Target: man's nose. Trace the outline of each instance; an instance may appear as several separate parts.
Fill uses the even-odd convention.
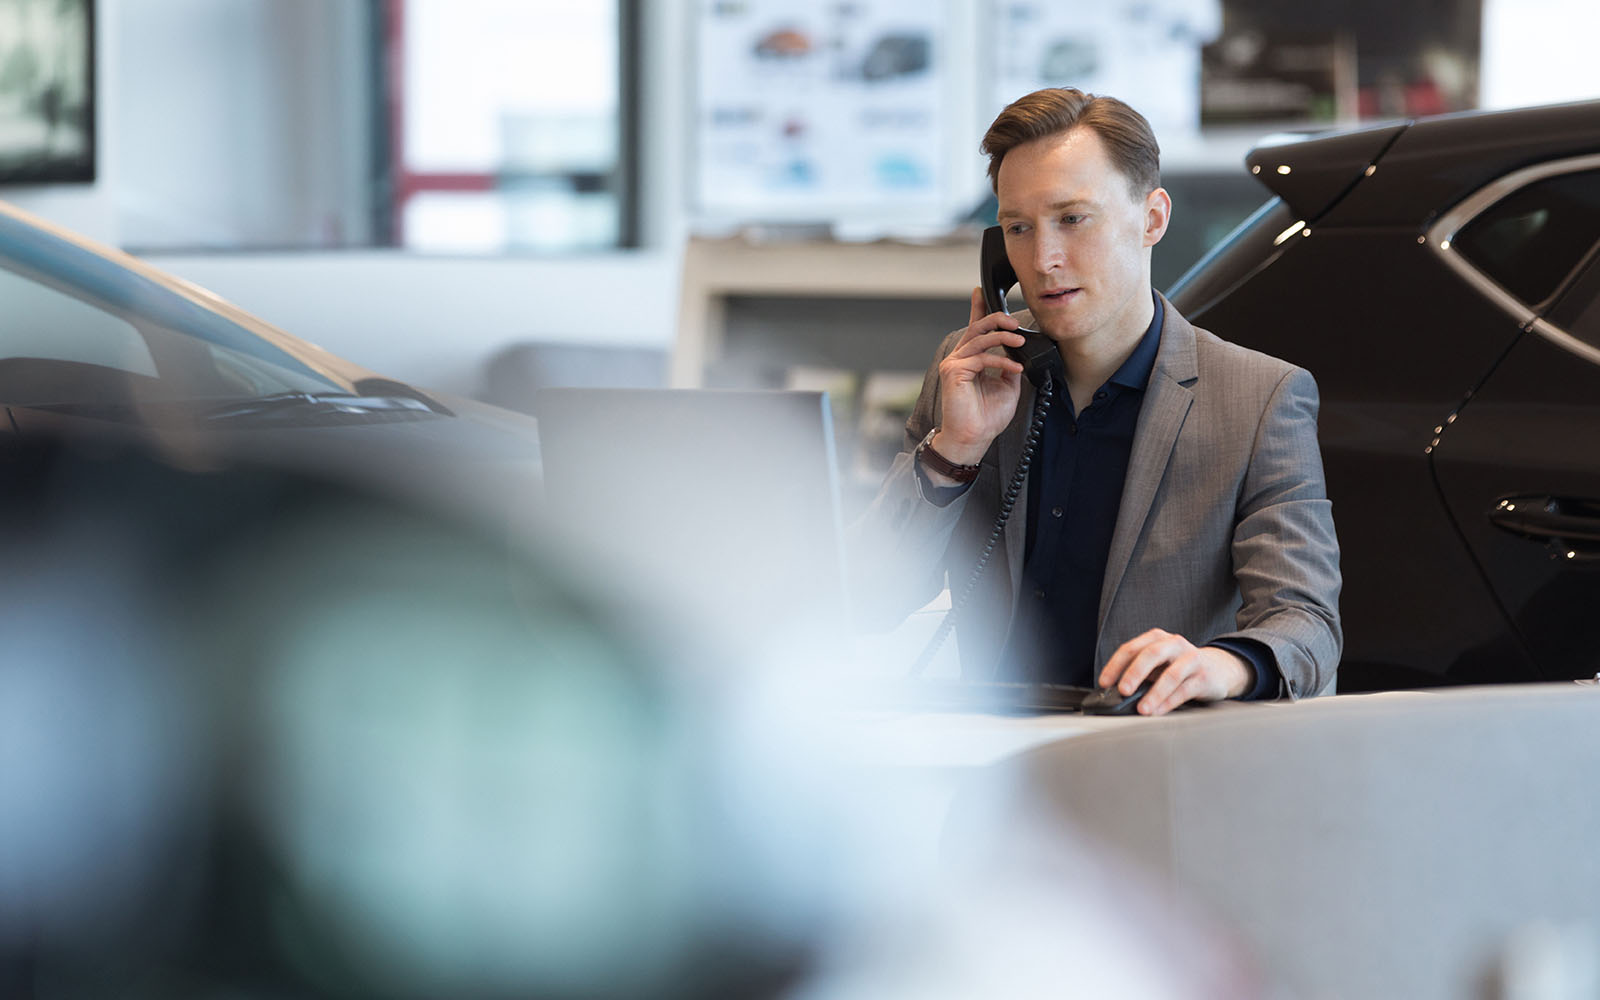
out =
[[[1066,249],[1063,241],[1049,236],[1042,235],[1035,241],[1034,252],[1034,264],[1037,271],[1042,274],[1058,269],[1066,262]]]

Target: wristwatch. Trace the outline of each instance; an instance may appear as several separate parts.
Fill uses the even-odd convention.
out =
[[[926,468],[960,483],[969,483],[976,479],[980,470],[980,465],[975,464],[969,465],[957,464],[942,455],[933,448],[931,442],[938,430],[937,428],[920,443],[914,455]]]

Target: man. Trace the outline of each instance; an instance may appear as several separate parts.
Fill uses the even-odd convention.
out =
[[[1145,119],[1119,100],[1050,88],[1023,97],[1001,112],[983,140],[1008,256],[1035,327],[1054,341],[1064,365],[1020,501],[976,588],[956,613],[963,677],[1114,686],[1126,695],[1155,678],[1136,710],[1159,715],[1189,701],[1314,695],[1332,690],[1340,651],[1338,550],[1316,437],[1317,389],[1308,372],[1195,329],[1150,285],[1151,251],[1167,229],[1172,201],[1159,184],[1159,149]],[[858,594],[866,619],[892,624],[937,594],[946,576],[958,598],[986,546],[1033,413],[1035,389],[1002,349],[1022,345],[1019,318],[987,310],[975,288],[968,327],[945,338],[908,423],[905,448],[857,529]]]

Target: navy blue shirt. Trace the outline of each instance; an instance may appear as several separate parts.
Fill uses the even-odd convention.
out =
[[[1100,594],[1140,409],[1159,347],[1164,308],[1155,296],[1154,319],[1127,360],[1094,394],[1082,413],[1076,413],[1063,378],[1052,386],[1052,403],[1029,474],[1026,547],[1017,620],[1002,665],[1002,677],[1093,686],[1099,665],[1095,660]]]
[[[1082,413],[1076,412],[1064,381],[1059,378],[1052,391],[1052,404],[1029,473],[1025,556],[1016,623],[1001,662],[1000,678],[1095,686],[1100,663],[1095,662],[1100,595],[1140,410],[1159,349],[1164,310],[1162,300],[1152,292],[1155,306],[1152,322],[1127,360],[1094,394]],[[1269,647],[1255,640],[1223,640],[1212,644],[1240,655],[1250,663],[1256,676],[1246,698],[1259,698],[1275,693],[1277,673]],[[951,500],[966,487],[938,490],[935,502]]]

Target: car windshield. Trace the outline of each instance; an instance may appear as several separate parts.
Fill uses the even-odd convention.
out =
[[[0,318],[0,404],[39,406],[87,404],[237,400],[296,393],[311,395],[350,393],[353,387],[284,350],[242,324],[144,276],[110,258],[87,251],[9,219],[0,219],[0,300],[6,303],[5,317]]]

